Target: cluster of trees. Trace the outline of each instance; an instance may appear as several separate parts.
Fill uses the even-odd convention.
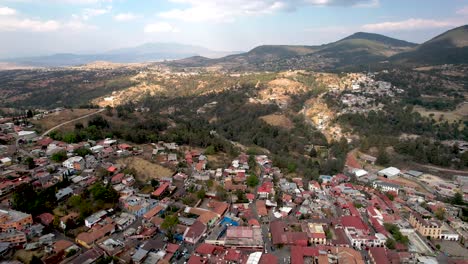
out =
[[[106,208],[113,208],[118,201],[119,195],[110,185],[106,186],[99,182],[92,185],[89,189],[85,189],[79,196],[75,195],[69,198],[67,202],[67,208],[73,211],[79,212],[79,221],[83,221],[86,217],[90,215],[96,211]]]
[[[55,140],[60,140],[69,143],[77,143],[88,139],[93,140],[97,140],[102,139],[108,137],[112,137],[112,130],[110,130],[111,127],[108,121],[101,116],[98,115],[89,120],[87,128],[81,123],[76,123],[74,131],[62,133],[64,132],[54,131],[49,134],[50,137]]]
[[[371,111],[367,114],[355,113],[350,113],[342,115],[338,118],[338,122],[347,127],[351,127],[356,132],[367,137],[374,135],[388,136],[399,135],[403,133],[419,135],[441,140],[460,139],[468,140],[468,128],[459,122],[448,123],[447,121],[438,123],[429,118],[423,117],[418,113],[413,111],[413,108],[399,103],[391,104],[385,106],[383,111]]]
[[[15,191],[12,196],[12,207],[16,210],[32,214],[33,215],[37,215],[44,212],[50,212],[57,206],[57,201],[55,196],[56,190],[68,186],[69,182],[65,178],[65,180],[52,186],[45,189],[39,190],[35,190],[32,184],[28,183],[24,183],[17,187]]]
[[[393,239],[391,238],[388,239],[386,243],[386,246],[390,249],[395,249],[396,243],[400,243],[406,245],[408,245],[409,241],[408,237],[404,235],[401,233],[399,228],[397,225],[389,223],[384,223],[384,226],[386,230],[392,234]]]
[[[452,146],[454,147],[447,146],[438,141],[434,141],[426,138],[418,138],[411,140],[402,140],[397,143],[394,148],[398,153],[411,156],[415,161],[423,163],[430,163],[435,165],[448,167],[449,166],[453,166],[457,168],[461,168],[468,167],[468,152],[460,153],[457,145]]]
[[[467,82],[461,77],[444,75],[437,71],[434,71],[429,74],[408,70],[392,70],[394,71],[382,72],[376,78],[390,82],[394,85],[404,90],[402,98],[405,103],[415,105],[419,105],[429,109],[442,110],[451,110],[455,109],[457,105],[464,101],[464,95],[457,88],[457,83],[462,85]],[[422,97],[422,95],[427,95],[435,97],[437,99],[432,99],[428,97]]]

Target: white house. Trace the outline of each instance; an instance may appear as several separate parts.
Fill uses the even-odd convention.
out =
[[[382,176],[388,178],[392,178],[396,177],[400,174],[400,170],[397,168],[393,167],[389,167],[379,171],[378,174],[380,176]]]
[[[18,134],[18,139],[29,140],[27,139],[32,139],[36,137],[37,137],[37,135],[35,131],[20,131],[16,134]]]
[[[79,156],[75,156],[66,160],[62,163],[63,167],[70,169],[83,170],[85,167],[86,163],[83,157]]]
[[[357,169],[355,170],[354,171],[354,175],[359,178],[360,177],[367,175],[368,175],[368,172],[362,169]]]

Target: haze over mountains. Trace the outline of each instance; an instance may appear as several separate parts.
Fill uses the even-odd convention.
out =
[[[47,56],[11,59],[3,61],[26,66],[51,67],[79,65],[97,61],[105,61],[119,63],[152,62],[168,60],[165,64],[169,66],[180,67],[201,67],[214,66],[234,70],[278,70],[302,68],[317,69],[333,69],[384,63],[404,63],[408,65],[441,64],[458,64],[468,62],[468,26],[466,25],[448,31],[422,44],[413,43],[373,33],[358,32],[335,42],[317,46],[281,45],[265,45],[259,46],[245,53],[213,51],[204,47],[172,43],[148,43],[136,47],[126,48],[95,54],[58,54]]]
[[[127,63],[154,62],[158,61],[180,59],[192,56],[203,56],[211,58],[216,58],[239,52],[227,52],[211,50],[200,46],[175,43],[146,43],[138,46],[113,50],[106,52],[91,54],[60,53],[47,56],[27,57],[0,60],[6,62],[24,66],[49,67],[55,67],[70,66],[86,64],[97,61],[104,61],[118,63]]]

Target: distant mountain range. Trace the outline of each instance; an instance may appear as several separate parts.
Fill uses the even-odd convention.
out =
[[[179,59],[195,56],[201,56],[213,58],[217,58],[240,52],[230,52],[214,51],[203,47],[191,45],[187,45],[176,43],[147,43],[142,45],[134,47],[112,50],[107,52],[92,54],[82,54],[62,53],[45,56],[27,57],[0,60],[5,63],[11,63],[20,66],[53,67],[72,66],[86,64],[97,61],[104,61],[116,63],[129,63],[152,62]]]
[[[27,66],[55,67],[87,64],[96,61],[105,61],[117,63],[157,62],[174,67],[200,67],[215,66],[230,70],[266,70],[271,71],[293,69],[328,70],[363,67],[385,63],[414,66],[423,65],[458,64],[468,62],[468,24],[448,31],[422,44],[417,44],[373,33],[359,32],[332,43],[314,46],[276,45],[265,45],[259,46],[247,52],[223,52],[213,51],[203,47],[173,43],[148,43],[135,47],[119,49],[103,53],[83,55],[75,54],[58,54],[47,56],[11,59],[2,61],[3,63]]]
[[[318,46],[269,45],[259,46],[248,52],[215,59],[204,58],[199,56],[168,62],[167,65],[177,67],[193,67],[216,66],[237,70],[273,70],[300,69],[334,69],[391,63],[397,64],[418,65],[457,64],[468,62],[468,26],[466,25],[448,31],[422,44],[417,44],[384,36],[379,34],[359,32],[335,42]]]

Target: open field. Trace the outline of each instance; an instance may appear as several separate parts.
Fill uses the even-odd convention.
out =
[[[461,103],[455,110],[451,111],[439,111],[426,109],[422,107],[418,106],[414,106],[414,111],[418,112],[423,116],[429,117],[432,113],[433,115],[433,119],[437,121],[443,116],[443,120],[448,120],[446,121],[452,122],[460,120],[468,120],[468,102]]]
[[[133,169],[137,172],[136,179],[141,182],[146,182],[152,179],[156,179],[165,177],[169,177],[173,175],[174,171],[170,169],[138,157],[130,157],[128,158],[120,159],[116,162],[119,164],[125,164],[128,168]]]
[[[291,120],[284,115],[280,114],[270,114],[272,115],[268,115],[260,117],[260,119],[273,126],[283,127],[284,128],[289,129],[293,128],[294,125]]]
[[[45,131],[51,128],[67,121],[69,121],[95,112],[99,110],[97,109],[66,109],[66,110],[59,112],[57,112],[50,114],[44,118],[40,120],[33,120],[32,123],[37,126],[40,130]]]

